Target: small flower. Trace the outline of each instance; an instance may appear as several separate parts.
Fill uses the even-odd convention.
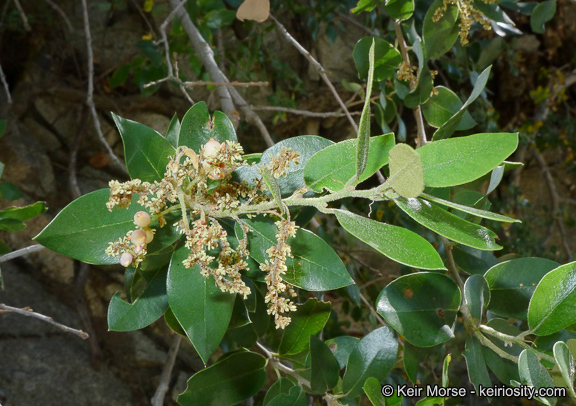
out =
[[[133,256],[129,253],[125,252],[120,256],[120,260],[119,261],[121,265],[125,267],[129,267],[132,264],[133,260]]]
[[[134,219],[134,223],[139,227],[143,228],[148,227],[151,221],[150,215],[146,212],[144,211],[140,211],[135,214]]]
[[[131,238],[132,243],[136,245],[142,245],[146,244],[147,240],[147,235],[146,231],[142,230],[137,230],[132,233],[130,238]]]

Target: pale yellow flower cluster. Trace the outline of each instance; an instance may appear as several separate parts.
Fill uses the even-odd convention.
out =
[[[300,154],[296,151],[291,148],[287,148],[283,146],[281,148],[281,152],[274,156],[270,156],[271,160],[267,167],[272,174],[275,178],[279,178],[282,176],[286,176],[291,162],[295,165],[299,164]]]
[[[468,44],[468,37],[472,23],[477,22],[482,25],[483,29],[487,30],[491,30],[490,20],[474,6],[472,0],[444,0],[443,6],[437,9],[433,17],[433,21],[438,21],[443,15],[446,12],[448,5],[452,4],[457,6],[460,14],[460,31],[459,33],[461,44],[464,45]],[[488,4],[496,4],[498,0],[482,0]]]

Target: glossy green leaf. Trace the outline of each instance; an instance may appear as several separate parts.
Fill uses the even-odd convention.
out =
[[[184,267],[182,261],[187,258],[190,250],[183,246],[175,251],[170,264],[167,281],[168,302],[174,314],[203,361],[206,364],[211,356],[218,347],[228,327],[234,306],[235,295],[221,292],[211,277],[207,278],[203,277],[198,266],[188,269]]]
[[[556,12],[556,0],[548,0],[538,4],[532,12],[530,19],[530,24],[533,32],[541,34],[544,33],[544,27],[545,23],[551,20],[554,16]]]
[[[375,377],[372,376],[367,379],[363,385],[363,389],[368,398],[373,406],[386,406],[386,400],[382,393],[382,387],[379,380]]]
[[[550,388],[554,387],[554,383],[548,371],[540,362],[537,355],[533,352],[527,349],[525,349],[520,355],[518,361],[518,368],[521,382],[525,385],[534,387],[536,389],[546,387]],[[548,398],[544,399],[539,397],[534,397],[544,403],[552,406],[556,404],[557,398]]]
[[[260,391],[266,380],[266,359],[259,354],[245,351],[225,355],[222,360],[209,367],[198,372],[189,379],[186,391],[178,396],[177,401],[181,406],[225,406],[237,404],[253,396]]]
[[[322,394],[334,388],[338,382],[339,378],[339,366],[338,362],[329,348],[324,342],[311,334],[310,339],[310,353],[311,377],[310,381],[312,393],[318,394]]]
[[[169,306],[164,314],[164,318],[166,323],[171,330],[183,336],[186,336],[186,333],[174,315]]]
[[[490,268],[498,263],[498,260],[492,252],[479,250],[463,245],[455,245],[452,251],[457,267],[461,270],[469,274],[483,274]]]
[[[181,126],[180,122],[176,113],[172,118],[166,133],[165,137],[170,143],[174,148],[177,148],[179,144],[179,135],[181,130]]]
[[[263,406],[267,406],[274,398],[281,394],[289,394],[291,388],[295,386],[293,382],[287,378],[280,377],[273,385],[271,385],[266,394],[263,402]]]
[[[122,138],[124,146],[124,152],[127,169],[129,174],[132,179],[139,179],[145,182],[152,182],[162,180],[169,160],[169,156],[175,154],[175,150],[168,140],[152,129],[142,124],[123,118],[112,113],[112,116]]]
[[[132,303],[127,303],[120,298],[120,292],[117,292],[110,301],[108,309],[108,325],[110,331],[131,331],[140,329],[149,325],[158,319],[164,314],[168,307],[168,301],[166,293],[166,278],[167,274],[166,269],[157,272],[153,278],[148,284],[143,294]]]
[[[420,224],[453,241],[473,247],[482,250],[496,250],[502,248],[495,243],[496,234],[485,228],[475,224],[466,221],[424,199],[418,198],[405,199],[400,197],[395,199],[395,203],[407,214]]]
[[[429,348],[416,347],[408,342],[404,342],[403,357],[403,363],[404,369],[409,380],[415,385],[418,381],[418,371],[420,367],[420,364],[424,362],[428,355],[432,350]]]
[[[345,374],[343,378],[343,392],[351,397],[355,397],[364,392],[362,388],[369,377],[376,377],[382,381],[388,375],[394,365],[397,357],[398,347],[398,340],[393,330],[389,327],[380,327],[362,338],[350,355]]]
[[[11,207],[1,210],[0,211],[0,219],[13,219],[21,221],[25,221],[46,212],[47,208],[44,202],[37,202],[28,206],[20,207]]]
[[[233,125],[229,119],[224,113],[217,110],[211,118],[206,105],[204,102],[199,102],[193,105],[184,116],[181,124],[179,138],[179,146],[187,146],[197,152],[212,138],[217,141],[221,142],[230,141],[237,141],[236,134]]]
[[[455,93],[451,90],[443,86],[439,86],[435,88],[437,93],[431,96],[427,103],[422,105],[422,113],[429,124],[434,127],[438,128],[445,124],[449,119],[461,109],[463,104]],[[468,111],[466,111],[460,120],[455,130],[466,130],[473,127],[477,124]]]
[[[328,302],[321,302],[316,299],[308,299],[303,305],[297,305],[297,310],[289,314],[292,320],[290,324],[284,329],[278,352],[283,355],[296,354],[309,348],[309,336],[318,334],[323,328],[329,317],[332,305]]]
[[[252,292],[247,300],[250,300],[252,295],[255,295],[256,306],[253,311],[249,311],[248,315],[250,316],[251,323],[240,327],[229,329],[228,333],[232,339],[242,346],[247,348],[255,345],[257,340],[267,332],[271,320],[267,312],[267,306],[265,303],[263,295],[260,292],[255,286],[250,286],[250,283],[246,281]]]
[[[464,285],[464,295],[466,303],[471,315],[477,320],[481,321],[484,308],[487,306],[490,301],[490,292],[488,284],[482,275],[471,275],[466,281]]]
[[[443,274],[431,272],[421,272],[403,276],[390,283],[380,294],[377,301],[377,312],[384,317],[389,324],[400,334],[404,336],[411,344],[421,347],[428,347],[445,342],[454,337],[453,330],[460,304],[461,294],[457,285],[449,278]]]
[[[568,264],[561,266],[547,273],[541,280],[537,286],[531,298],[528,310],[528,323],[531,330],[538,335],[548,335],[560,330],[576,322],[576,261]]]
[[[234,306],[230,322],[228,328],[231,329],[242,327],[247,325],[251,323],[251,321],[247,307],[243,298],[239,295],[235,295],[235,299]]]
[[[466,338],[465,350],[463,354],[466,360],[469,379],[476,389],[476,393],[479,393],[479,386],[488,387],[492,387],[491,381],[486,364],[482,347],[482,345],[476,337],[471,335]]]
[[[576,372],[575,364],[574,359],[572,355],[568,346],[563,342],[560,341],[555,343],[553,350],[554,357],[563,379],[573,399],[576,398],[576,393],[574,390],[574,384]]]
[[[424,173],[420,155],[411,147],[406,144],[397,144],[390,152],[389,162],[390,176],[387,182],[399,195],[408,198],[414,198],[421,194],[424,190]]]
[[[279,186],[276,180],[268,168],[264,167],[262,170],[262,176],[268,189],[272,195],[281,213],[285,215],[285,207],[282,201],[281,191]]]
[[[487,347],[483,346],[483,350],[486,363],[495,376],[504,384],[510,385],[511,380],[520,380],[517,364],[509,360],[502,357]],[[507,320],[496,318],[488,321],[487,326],[492,328],[499,332],[513,336],[518,336],[521,332],[516,326],[510,324]],[[490,336],[487,338],[492,341],[499,349],[515,357],[519,356],[523,348],[516,344],[511,344],[494,337]]]
[[[448,4],[447,10],[443,12],[442,16],[436,22],[434,17],[438,9],[444,6],[443,0],[436,0],[429,8],[424,18],[423,29],[423,37],[428,57],[431,59],[437,59],[450,50],[458,38],[459,30],[459,26],[457,23],[459,14],[457,5],[452,4]]]
[[[386,0],[385,7],[389,15],[394,19],[399,21],[403,21],[409,19],[412,15],[414,11],[414,0]]]
[[[336,210],[336,216],[339,222],[344,229],[381,253],[399,263],[416,268],[423,269],[445,269],[441,258],[431,244],[423,238],[408,229],[375,221],[343,210]]]
[[[280,394],[272,399],[268,404],[268,406],[307,406],[308,404],[307,398],[306,394],[300,386],[292,386],[287,394]]]
[[[518,144],[518,133],[485,133],[428,143],[416,151],[420,155],[424,171],[425,185],[432,187],[441,187],[454,186],[470,182],[488,173],[501,164],[504,159],[514,152]]]
[[[351,353],[354,349],[359,341],[358,337],[346,336],[339,336],[332,339],[326,341],[326,343],[330,349],[333,353],[339,365],[339,369],[344,368],[347,364],[349,357]]]
[[[341,259],[325,241],[308,230],[298,229],[295,237],[288,239],[287,243],[291,246],[293,258],[287,258],[287,272],[283,276],[283,280],[295,286],[311,291],[321,291],[337,289],[354,283]],[[266,250],[277,244],[276,235],[276,227],[270,219],[255,217],[257,218],[241,220],[249,227],[248,239],[250,256],[259,263],[263,263],[267,258]],[[243,238],[243,232],[238,224],[235,228],[236,235],[239,239]]]
[[[386,79],[392,77],[402,61],[401,54],[389,42],[377,37],[363,37],[356,45],[353,52],[353,56],[358,72],[359,79],[367,79],[369,70],[369,50],[374,40],[374,80],[378,82]]]
[[[409,108],[415,108],[420,105],[426,103],[430,98],[433,88],[433,81],[431,73],[428,66],[428,60],[425,54],[425,50],[423,48],[422,41],[418,38],[413,45],[413,50],[417,57],[418,61],[418,70],[416,87],[409,92],[404,98],[404,104]]]
[[[426,193],[422,193],[422,197],[426,198],[428,200],[445,206],[450,207],[455,209],[478,217],[504,222],[521,222],[520,220],[514,219],[500,214],[478,209],[474,207],[467,206],[456,203],[442,199]]]
[[[116,208],[110,213],[106,207],[110,194],[110,189],[101,189],[82,196],[65,207],[39,235],[35,236],[34,240],[54,251],[72,258],[92,264],[101,265],[118,263],[118,258],[108,256],[105,252],[111,242],[125,236],[128,231],[135,228],[133,221],[134,214],[143,208],[137,204],[133,202],[128,209],[120,209]]]
[[[369,66],[365,101],[360,120],[357,139],[356,164],[356,179],[359,179],[365,170],[368,158],[370,142],[370,123],[371,119],[370,112],[370,101],[372,89],[374,72],[374,56],[375,40],[374,38],[369,49]]]
[[[491,70],[491,66],[489,66],[477,78],[472,91],[469,97],[457,113],[456,113],[437,130],[433,136],[433,140],[436,141],[448,138],[458,129],[458,126],[465,115],[467,111],[467,107],[473,103],[483,91],[489,78]]]
[[[497,264],[488,270],[485,275],[487,281],[491,292],[491,301],[488,308],[494,313],[503,317],[514,318],[522,320],[527,320],[528,305],[537,285],[546,274],[560,265],[556,262],[542,258],[520,258]]]
[[[304,177],[307,188],[316,192],[320,192],[324,189],[334,192],[342,190],[347,182],[354,176],[355,164],[354,156],[356,147],[357,140],[346,140],[328,147],[316,153],[307,163],[304,170]],[[394,134],[392,133],[369,138],[370,143],[368,157],[365,170],[359,178],[359,182],[366,180],[377,172],[380,168],[388,163],[389,151],[395,146]]]

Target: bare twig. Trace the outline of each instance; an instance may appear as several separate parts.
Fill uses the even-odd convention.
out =
[[[347,115],[341,112],[314,112],[306,110],[302,110],[285,107],[279,106],[250,106],[255,111],[273,111],[284,112],[292,114],[301,115],[311,117],[325,118],[332,117],[342,117]],[[360,115],[362,112],[351,112],[350,115]]]
[[[219,86],[252,87],[264,86],[268,86],[270,82],[236,82],[238,81],[230,82],[223,82],[201,81],[188,81],[184,82],[181,82],[183,86],[187,87],[204,86],[212,85]],[[146,88],[170,80],[176,79],[172,77],[167,77],[153,82],[146,83],[143,87]]]
[[[94,127],[100,141],[106,149],[112,160],[116,164],[118,168],[126,172],[125,166],[114,153],[112,149],[106,140],[102,131],[97,111],[96,110],[93,98],[94,88],[94,70],[93,57],[92,42],[89,19],[87,0],[82,0],[85,35],[88,57],[88,91],[86,99],[86,104],[89,108],[94,122]]]
[[[154,395],[151,400],[152,406],[162,406],[164,403],[164,399],[165,395],[169,388],[169,383],[178,352],[182,337],[182,336],[178,334],[174,334],[167,358],[166,362],[162,371],[159,384]]]
[[[8,261],[16,258],[36,252],[44,249],[46,248],[42,245],[38,244],[30,246],[15,251],[4,255],[0,257],[0,263]]]
[[[383,318],[379,315],[371,304],[366,298],[363,294],[359,294],[362,301],[368,308],[373,315],[383,326],[387,326],[388,325]]]
[[[15,5],[22,20],[23,25],[26,31],[31,31],[31,27],[30,26],[26,15],[21,5],[19,0],[13,0]]]
[[[92,362],[95,367],[98,367],[101,363],[103,359],[102,350],[100,346],[90,317],[90,313],[86,302],[85,293],[85,287],[90,268],[88,264],[83,262],[76,261],[74,262],[79,263],[79,268],[75,284],[75,297],[77,304],[77,311],[82,323],[83,327],[89,335],[89,341],[91,352]]]
[[[310,63],[314,66],[323,80],[329,88],[331,92],[345,114],[356,133],[358,132],[358,127],[349,112],[346,106],[334,87],[328,78],[325,70],[321,64],[298,42],[276,18],[270,15],[270,17],[274,22],[281,33]]]
[[[59,14],[60,14],[67,26],[70,32],[74,31],[73,27],[70,21],[62,9],[56,4],[51,0],[43,0],[51,7]]]
[[[363,30],[370,35],[376,37],[380,36],[379,35],[378,33],[370,29],[361,23],[355,20],[351,17],[341,12],[337,12],[336,14],[344,20],[359,28]]]
[[[269,359],[271,364],[274,368],[287,374],[291,376],[297,380],[301,385],[310,387],[310,382],[299,374],[298,372],[287,366],[281,363],[281,361],[264,346],[260,342],[256,342],[256,344],[264,353]]]
[[[51,317],[40,314],[35,312],[28,308],[19,308],[8,306],[4,304],[0,304],[0,313],[6,313],[11,312],[30,317],[33,317],[55,326],[66,332],[76,335],[83,339],[87,339],[89,337],[87,333],[83,331],[71,328],[55,321]]]
[[[5,75],[1,66],[0,64],[0,80],[2,83],[3,87],[4,87],[8,102],[8,103],[12,104],[13,100],[12,100],[10,91],[9,86],[6,79]]]

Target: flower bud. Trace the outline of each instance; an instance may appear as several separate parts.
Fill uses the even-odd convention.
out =
[[[147,239],[147,235],[146,231],[142,230],[135,230],[131,235],[131,240],[134,245],[143,245],[146,243]]]
[[[221,144],[217,141],[212,138],[205,144],[204,149],[204,154],[203,154],[205,158],[215,158],[219,153],[221,146]]]
[[[143,228],[149,226],[151,220],[150,216],[147,212],[143,211],[138,211],[134,216],[134,223],[138,226]]]
[[[154,234],[152,230],[148,229],[146,231],[145,229],[146,237],[146,244],[151,243],[154,237]]]
[[[119,261],[121,265],[125,267],[129,267],[132,263],[133,259],[133,256],[129,253],[124,252],[120,257],[120,259]]]
[[[135,245],[134,250],[133,248],[134,253],[138,255],[139,254],[144,250],[144,245]]]

